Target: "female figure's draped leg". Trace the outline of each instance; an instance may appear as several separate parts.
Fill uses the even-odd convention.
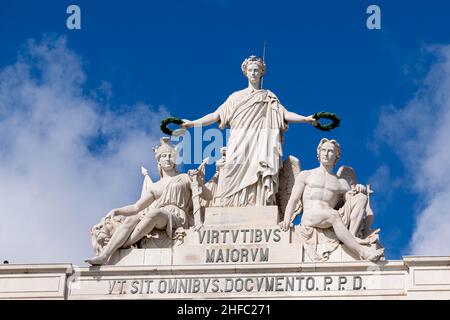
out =
[[[220,201],[221,207],[234,207],[257,206],[265,206],[276,205],[275,195],[271,189],[267,187],[267,183],[264,183],[264,179],[271,179],[271,177],[264,178],[260,177],[257,182],[243,189],[228,197],[223,197]]]
[[[233,207],[256,206],[256,184],[253,184],[229,196],[223,196],[220,200],[220,206],[225,207]]]
[[[133,231],[130,235],[127,241],[123,246],[126,247],[130,246],[136,243],[151,232],[154,228],[159,229],[164,229],[167,225],[170,218],[168,213],[160,209],[151,209],[142,219],[136,226]]]
[[[276,205],[276,200],[275,194],[276,190],[276,185],[274,182],[273,176],[267,176],[263,177],[260,177],[256,185],[257,202],[256,202],[258,206],[269,206]]]

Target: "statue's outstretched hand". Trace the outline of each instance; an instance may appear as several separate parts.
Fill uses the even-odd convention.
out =
[[[283,221],[279,223],[279,226],[282,231],[288,231],[291,225],[291,223],[287,221]]]
[[[183,119],[184,122],[181,125],[182,128],[184,129],[188,129],[194,126],[194,122],[189,120]]]
[[[114,209],[109,212],[108,213],[105,218],[109,218],[112,219],[119,213],[115,210],[117,209]]]
[[[357,184],[353,187],[353,191],[356,193],[367,193],[367,190],[366,186],[365,186],[361,184]]]
[[[192,177],[197,175],[199,174],[199,170],[197,169],[189,169],[188,171],[188,175]]]
[[[313,117],[315,116],[311,115],[307,117],[306,118],[308,123],[309,123],[314,126],[318,123],[318,120]]]
[[[204,224],[203,226],[203,223],[199,223],[201,224],[194,225],[192,228],[194,232],[198,231],[203,228]]]

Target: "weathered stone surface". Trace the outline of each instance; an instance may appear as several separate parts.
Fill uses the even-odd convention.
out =
[[[297,299],[301,298],[312,299],[412,299],[450,299],[450,257],[408,257],[401,261],[385,261],[375,264],[367,261],[288,264],[269,264],[224,266],[180,267],[156,269],[149,273],[144,273],[142,269],[124,268],[123,272],[133,275],[126,278],[117,276],[115,267],[101,267],[98,272],[84,267],[80,271],[81,285],[76,289],[70,291],[69,298],[135,299],[146,298],[158,299],[177,298],[252,298]],[[95,293],[90,290],[95,287]]]
[[[7,299],[55,298],[60,299],[147,299],[190,298],[258,298],[285,299],[450,299],[450,257],[406,257],[400,261],[386,261],[375,263],[365,261],[341,262],[266,264],[229,265],[213,266],[209,265],[195,266],[125,266],[77,267],[69,265],[18,265],[0,266],[0,298]]]
[[[303,263],[303,250],[301,244],[297,241],[293,241],[292,231],[284,232],[276,225],[266,225],[261,226],[239,225],[229,225],[209,226],[205,225],[202,229],[194,231],[193,229],[186,230],[186,235],[182,244],[167,248],[129,249],[118,250],[107,264],[111,265],[129,266],[152,265],[158,266],[163,265],[193,265],[212,264],[217,265],[224,264],[269,263]]]
[[[137,266],[142,265],[172,265],[172,248],[152,248],[150,249],[125,249],[119,250],[112,257],[108,264],[113,265],[118,265],[122,266],[127,265],[133,265]]]
[[[213,225],[217,226],[224,225],[242,225],[247,224],[251,226],[277,225],[278,221],[278,206],[262,206],[260,207],[210,207],[205,209],[205,225]]]
[[[67,277],[73,273],[72,265],[68,264],[31,264],[29,265],[0,265],[0,299],[66,299],[67,289],[66,283]]]

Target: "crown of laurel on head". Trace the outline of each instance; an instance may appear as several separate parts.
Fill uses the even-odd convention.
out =
[[[160,145],[153,147],[152,150],[154,151],[156,159],[159,161],[160,158],[163,153],[169,153],[171,154],[173,159],[176,159],[178,155],[178,148],[173,146],[169,143],[170,139],[169,137],[162,137],[160,140]]]
[[[174,167],[175,172],[179,172],[176,166],[176,161],[178,154],[178,146],[174,147],[170,144],[169,145],[170,138],[168,137],[162,137],[160,140],[160,145],[152,148],[155,154],[155,157],[157,161],[158,172],[161,178],[164,176],[164,173],[161,165],[159,160],[160,160],[161,155],[165,153],[170,153],[175,166]]]
[[[249,56],[251,57],[246,58],[243,62],[241,66],[241,69],[244,75],[247,75],[247,68],[249,64],[256,63],[261,69],[261,76],[265,76],[264,75],[266,72],[266,65],[263,59],[259,58],[254,55]]]

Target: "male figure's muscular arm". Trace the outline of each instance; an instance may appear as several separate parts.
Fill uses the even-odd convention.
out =
[[[284,231],[288,230],[291,222],[292,217],[296,208],[296,203],[301,200],[306,185],[305,181],[308,174],[308,171],[301,171],[297,176],[293,187],[292,192],[285,210],[284,221],[279,224],[280,228]]]

